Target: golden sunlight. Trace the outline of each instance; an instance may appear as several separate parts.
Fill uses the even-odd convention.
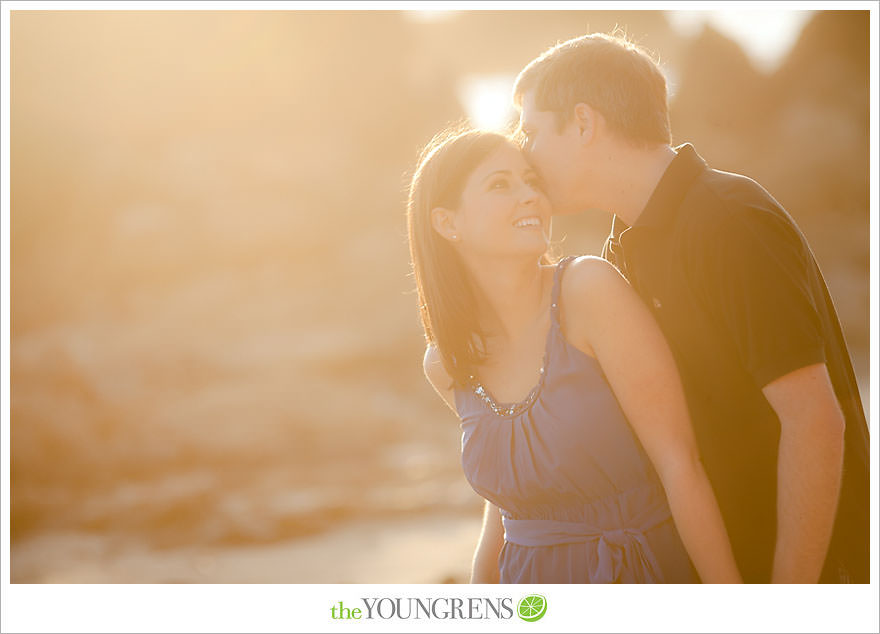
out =
[[[510,123],[514,115],[514,111],[511,105],[511,93],[515,77],[511,75],[468,75],[459,82],[458,93],[459,99],[462,103],[473,126],[483,129],[494,130],[500,130],[506,128]]]
[[[687,36],[694,35],[707,25],[736,41],[743,49],[757,69],[767,73],[772,72],[778,67],[797,40],[804,26],[813,15],[813,11],[770,11],[766,10],[752,11],[729,10],[725,11],[667,11],[666,15],[673,28],[681,34]]]

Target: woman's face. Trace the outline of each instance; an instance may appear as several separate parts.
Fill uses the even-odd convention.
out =
[[[550,205],[540,187],[537,175],[525,159],[520,149],[511,144],[505,144],[487,157],[468,177],[461,196],[461,203],[454,215],[456,242],[463,254],[469,253],[500,256],[515,255],[541,255],[548,249],[550,232]]]

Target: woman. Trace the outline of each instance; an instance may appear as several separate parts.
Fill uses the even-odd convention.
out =
[[[694,568],[704,582],[741,582],[718,506],[699,459],[678,374],[669,349],[651,315],[619,273],[605,261],[596,257],[566,258],[554,266],[548,257],[550,209],[534,174],[518,148],[502,134],[470,130],[438,134],[422,154],[410,188],[408,215],[410,248],[428,346],[424,360],[425,376],[462,421],[462,466],[472,487],[487,500],[483,529],[474,558],[472,582],[532,583],[695,582]]]

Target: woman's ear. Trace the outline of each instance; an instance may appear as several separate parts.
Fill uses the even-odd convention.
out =
[[[442,207],[436,207],[432,209],[430,214],[432,227],[441,237],[451,242],[456,242],[460,241],[460,236],[458,235],[457,224],[458,217],[455,211]]]

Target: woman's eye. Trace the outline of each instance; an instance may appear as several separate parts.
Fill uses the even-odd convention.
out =
[[[527,183],[533,188],[537,190],[542,190],[543,186],[541,181],[538,177],[534,177],[527,180]]]
[[[490,185],[490,189],[503,189],[507,187],[508,183],[506,179],[499,179],[494,181]]]

